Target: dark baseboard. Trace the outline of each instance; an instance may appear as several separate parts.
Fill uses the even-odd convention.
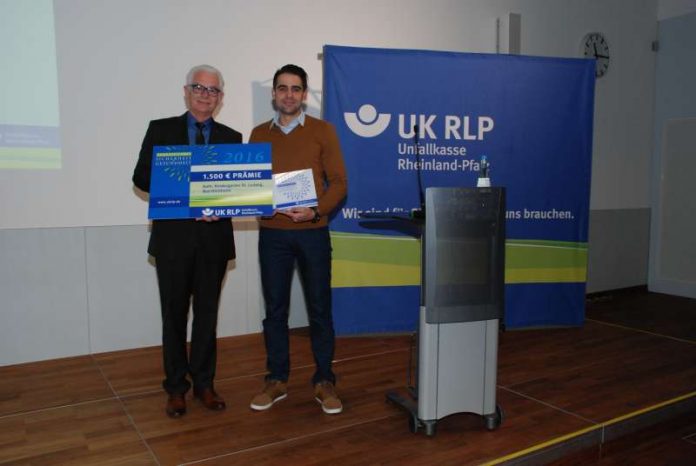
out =
[[[647,284],[637,286],[622,288],[591,293],[586,294],[586,301],[592,301],[608,299],[615,296],[619,295],[638,294],[643,294],[648,292]]]

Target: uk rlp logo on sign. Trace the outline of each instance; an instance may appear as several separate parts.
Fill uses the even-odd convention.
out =
[[[359,109],[357,113],[347,112],[344,113],[344,119],[348,127],[357,135],[368,138],[377,136],[384,132],[390,123],[391,115],[386,113],[378,114],[376,109],[373,105],[367,104],[363,104]]]

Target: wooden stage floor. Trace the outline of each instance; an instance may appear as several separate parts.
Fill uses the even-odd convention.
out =
[[[627,434],[679,416],[683,442],[675,441],[676,461],[696,458],[696,361],[696,301],[639,291],[589,299],[586,324],[581,328],[502,332],[500,340],[497,397],[506,414],[501,428],[488,432],[478,415],[457,414],[438,422],[436,437],[410,433],[405,412],[384,400],[386,392],[406,386],[411,336],[338,338],[335,367],[345,412],[334,416],[323,415],[308,382],[314,369],[306,330],[294,331],[291,338],[292,368],[288,398],[264,413],[249,410],[249,401],[262,385],[265,357],[261,334],[220,338],[216,388],[228,403],[225,412],[210,412],[191,399],[187,416],[170,420],[164,413],[165,396],[160,388],[161,374],[160,349],[156,347],[33,363],[0,368],[0,464],[65,465],[159,465],[368,464],[539,464],[551,462],[566,464],[611,463],[607,446],[620,445]],[[620,463],[632,463],[624,454]]]

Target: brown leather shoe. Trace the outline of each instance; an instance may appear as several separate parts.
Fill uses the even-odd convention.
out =
[[[184,394],[170,394],[167,401],[166,406],[166,413],[169,417],[176,418],[183,416],[186,412],[186,403]]]
[[[194,396],[199,399],[204,406],[208,409],[217,411],[226,409],[226,405],[223,399],[216,393],[214,389],[210,388],[207,388],[200,391],[194,391]]]

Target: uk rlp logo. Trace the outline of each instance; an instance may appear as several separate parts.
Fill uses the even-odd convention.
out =
[[[364,104],[359,109],[357,113],[347,112],[344,113],[344,118],[347,125],[354,133],[360,136],[368,138],[377,136],[384,132],[390,123],[391,115],[386,113],[378,114],[376,108],[369,104]]]
[[[435,124],[438,119],[438,115],[432,114],[412,114],[408,115],[398,114],[398,134],[403,139],[414,138],[416,130],[420,139],[438,140],[438,134],[446,140],[452,139],[469,141],[485,139],[486,133],[491,132],[495,126],[495,120],[489,116],[483,116],[474,117],[467,115],[444,115],[443,123]],[[386,130],[390,123],[392,115],[387,113],[378,113],[375,107],[370,104],[363,104],[356,113],[344,112],[344,119],[347,125],[356,135],[367,138],[371,138],[380,135]]]

